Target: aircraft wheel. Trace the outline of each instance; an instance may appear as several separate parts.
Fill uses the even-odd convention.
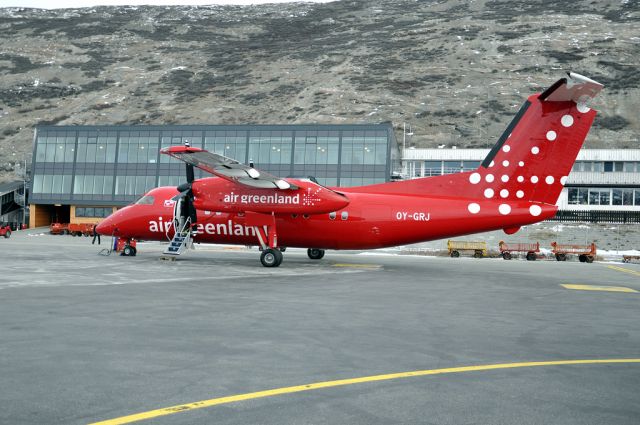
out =
[[[284,252],[286,251],[286,247],[278,247],[278,249],[280,252]]]
[[[526,256],[527,261],[535,261],[536,259],[536,254],[533,252],[528,252]]]
[[[460,257],[460,255],[459,251],[454,251],[456,250],[452,251],[451,251],[450,255],[452,258],[456,258]]]
[[[324,257],[325,253],[326,252],[322,249],[307,249],[307,254],[310,259],[318,260]]]
[[[136,253],[135,248],[132,247],[127,245],[123,248],[121,256],[135,256]]]
[[[269,248],[262,251],[260,258],[262,265],[266,267],[278,267],[281,263],[283,259],[283,254],[278,250]]]
[[[510,252],[504,252],[502,255],[504,260],[511,260],[512,258],[512,256]]]

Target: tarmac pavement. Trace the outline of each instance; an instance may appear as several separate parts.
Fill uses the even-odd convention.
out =
[[[308,259],[304,250],[287,249],[282,266],[270,270],[261,266],[258,251],[241,247],[201,246],[174,261],[159,261],[163,244],[139,244],[138,257],[100,256],[89,238],[43,235],[26,230],[1,241],[0,316],[0,424],[87,424],[95,422],[157,424],[505,424],[636,424],[640,422],[640,362],[592,363],[599,360],[640,359],[640,292],[615,292],[567,289],[563,284],[623,287],[640,291],[640,265],[628,264],[562,262],[385,255],[330,252],[320,262]],[[366,380],[290,393],[282,388],[314,383],[406,372],[496,364],[501,367]],[[177,408],[165,415],[136,422],[113,419],[167,407],[272,389],[276,390],[264,397],[245,396],[232,401]],[[514,369],[515,362],[551,362],[569,360],[589,360],[583,364],[525,365]]]

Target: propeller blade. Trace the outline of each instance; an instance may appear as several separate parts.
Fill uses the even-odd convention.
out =
[[[189,189],[182,191],[178,194],[171,198],[171,200],[176,201],[177,201],[182,198],[187,196],[190,190],[190,187]]]
[[[194,169],[193,165],[189,164],[186,164],[186,173],[187,181],[188,183],[192,183],[195,180]]]

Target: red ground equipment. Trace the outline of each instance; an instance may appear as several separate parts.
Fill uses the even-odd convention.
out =
[[[77,223],[75,224],[73,223],[68,225],[68,233],[74,236],[81,236],[83,235],[87,237],[93,235],[93,230],[94,224],[88,223]]]
[[[580,262],[592,263],[595,258],[596,254],[596,246],[594,242],[589,245],[581,245],[559,244],[556,242],[552,242],[552,252],[555,256],[557,261],[566,261],[567,254],[573,254],[578,256]]]
[[[56,235],[60,235],[60,234],[64,235],[69,233],[69,224],[67,223],[52,223],[50,226],[50,233]]]
[[[537,259],[537,255],[540,251],[539,242],[533,243],[507,243],[500,240],[499,247],[503,259],[508,260],[512,260],[512,253],[517,252],[526,252],[526,257],[527,261],[534,261]]]
[[[129,240],[125,238],[115,238],[115,244],[114,249],[116,252],[120,252],[122,256],[135,256],[137,252],[137,241],[133,239]]]
[[[9,238],[11,235],[11,227],[7,224],[0,224],[0,237]]]

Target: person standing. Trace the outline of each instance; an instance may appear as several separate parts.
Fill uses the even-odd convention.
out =
[[[92,244],[96,244],[95,243],[97,237],[98,244],[99,246],[101,242],[100,239],[100,234],[96,231],[97,225],[98,224],[94,224],[93,229],[93,237]]]

